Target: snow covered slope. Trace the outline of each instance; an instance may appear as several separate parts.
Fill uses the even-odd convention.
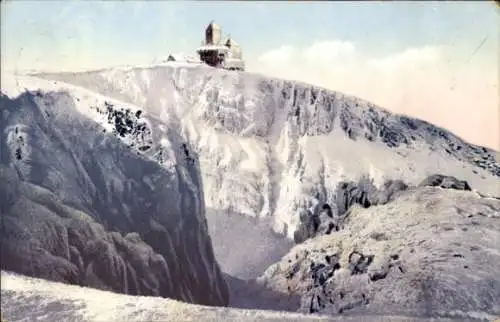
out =
[[[279,262],[271,266],[258,281],[275,291],[293,295],[302,295],[302,311],[332,314],[400,314],[414,316],[434,317],[438,316],[462,318],[469,321],[478,320],[491,321],[500,316],[500,199],[484,198],[471,191],[461,191],[436,187],[417,187],[408,190],[388,204],[366,208],[356,205],[350,208],[343,229],[333,234],[318,236],[296,246]]]
[[[300,213],[306,210],[315,213],[323,203],[334,204],[338,184],[343,181],[358,181],[361,176],[368,176],[378,186],[390,179],[403,179],[406,184],[415,184],[432,174],[451,175],[468,181],[473,188],[487,194],[499,195],[500,169],[498,152],[469,144],[445,130],[420,120],[394,115],[363,100],[300,83],[267,78],[254,74],[224,71],[202,66],[160,66],[162,67],[109,69],[92,72],[37,75],[43,78],[71,83],[139,106],[162,121],[174,120],[180,125],[183,136],[193,144],[201,165],[207,207],[255,217],[271,217],[275,231],[293,237],[300,224]]]
[[[281,312],[218,308],[189,304],[168,299],[140,296],[130,296],[36,279],[1,271],[1,296],[2,314],[6,321],[10,322],[31,321],[56,321],[60,322],[73,321],[161,321],[183,322],[194,321],[209,321],[213,322],[226,321],[234,322],[241,321],[298,321],[331,321],[354,322],[360,321],[371,322],[419,322],[430,321],[426,319],[410,318],[394,316],[352,317],[330,317]],[[446,319],[431,320],[437,322],[447,322],[452,320]]]
[[[68,86],[63,88],[54,83],[29,77],[6,77],[2,78],[0,141],[0,204],[2,224],[2,239],[1,268],[27,275],[135,295],[163,296],[195,303],[222,306],[228,304],[228,289],[214,256],[207,227],[199,165],[194,161],[195,154],[189,151],[189,144],[180,137],[175,123],[161,123],[138,107],[105,98],[88,91]]]

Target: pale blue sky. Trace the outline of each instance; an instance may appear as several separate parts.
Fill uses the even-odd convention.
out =
[[[2,69],[75,70],[120,65],[148,64],[157,59],[164,59],[171,53],[193,53],[202,40],[206,24],[213,19],[241,45],[249,71],[306,82],[358,96],[394,111],[420,117],[445,127],[471,141],[500,149],[500,128],[498,76],[499,72],[500,10],[493,1],[421,2],[390,1],[386,2],[323,2],[189,1],[35,1],[19,0],[2,3]]]
[[[314,40],[329,39],[347,40],[355,44],[358,49],[375,56],[409,48],[430,45],[447,45],[455,51],[458,59],[465,59],[485,37],[489,37],[477,54],[477,61],[493,62],[498,51],[498,11],[492,2],[458,2],[454,3],[422,2],[298,2],[274,2],[142,1],[31,1],[11,1],[3,8],[2,30],[2,52],[10,66],[15,61],[19,68],[41,67],[54,68],[53,64],[58,63],[62,69],[68,64],[100,64],[136,62],[141,59],[147,61],[172,52],[190,52],[201,42],[204,26],[213,18],[243,46],[248,59],[280,44],[305,45]],[[89,62],[84,59],[56,59],[65,53],[69,55],[90,56]]]

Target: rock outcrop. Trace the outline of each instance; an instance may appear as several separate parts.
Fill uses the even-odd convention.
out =
[[[323,234],[329,234],[333,232],[338,231],[342,228],[346,213],[353,205],[358,205],[364,208],[368,208],[372,206],[381,205],[391,202],[410,187],[401,180],[387,180],[379,189],[374,185],[373,181],[366,177],[362,177],[358,182],[342,182],[338,184],[335,191],[334,204],[334,211],[329,204],[324,204],[320,209],[318,207],[301,212],[299,229],[295,232],[294,239],[297,244],[309,238]],[[467,181],[460,180],[452,176],[435,174],[427,177],[417,186],[420,187],[433,186],[448,189],[471,191],[472,189]]]
[[[0,161],[0,193],[2,246],[1,269],[35,277],[129,294],[168,297],[194,303],[223,306],[228,304],[228,289],[214,256],[207,228],[199,165],[186,159],[184,142],[174,130],[158,131],[159,121],[145,117],[137,110],[132,112],[107,102],[88,103],[80,100],[84,96],[73,93],[37,91],[23,93],[16,97],[1,96]]]

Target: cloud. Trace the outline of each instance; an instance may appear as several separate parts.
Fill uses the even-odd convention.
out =
[[[488,146],[500,150],[500,117],[499,112],[498,65],[488,69],[462,61],[455,61],[445,47],[437,46],[426,46],[415,48],[410,48],[381,57],[369,56],[360,50],[351,42],[335,40],[311,42],[308,46],[298,47],[283,45],[263,53],[254,60],[247,63],[251,71],[281,78],[298,80],[360,97],[392,111],[421,118],[446,128],[470,142]]]
[[[349,42],[337,41],[322,41],[314,43],[309,47],[305,48],[302,52],[303,56],[307,62],[311,63],[332,64],[338,59],[347,59],[356,53],[355,48],[353,44]]]
[[[400,53],[398,53],[379,59],[373,59],[369,61],[370,66],[384,72],[392,72],[397,71],[403,68],[407,69],[410,68],[421,68],[432,65],[440,60],[442,53],[441,48],[435,47],[428,46],[420,48],[409,48]]]
[[[294,47],[287,45],[274,49],[269,51],[259,56],[258,60],[262,63],[267,65],[267,64],[271,65],[276,64],[282,65],[286,65],[292,61],[296,55]]]

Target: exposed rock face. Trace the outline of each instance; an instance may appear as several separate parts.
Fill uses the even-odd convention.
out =
[[[67,93],[26,92],[15,98],[1,96],[0,159],[0,199],[2,239],[1,269],[57,281],[136,295],[148,295],[168,297],[194,303],[223,306],[228,304],[228,290],[214,257],[207,227],[199,167],[197,163],[186,160],[184,151],[189,148],[172,128],[161,131],[157,120],[142,116],[139,111],[128,111],[106,102],[93,105]]]
[[[409,188],[393,201],[384,205],[367,208],[357,205],[351,207],[344,222],[344,228],[334,234],[318,236],[296,246],[279,262],[269,268],[259,281],[274,290],[302,296],[301,310],[309,313],[348,314],[398,314],[416,316],[434,316],[459,317],[471,320],[490,320],[500,314],[500,280],[497,267],[500,260],[500,200],[492,198],[484,198],[472,192],[434,187]]]
[[[324,204],[320,210],[316,208],[315,212],[309,211],[302,212],[301,223],[295,234],[294,238],[297,243],[302,242],[308,238],[323,234],[328,234],[338,231],[342,228],[346,213],[353,205],[358,205],[364,208],[368,208],[372,206],[382,205],[392,201],[410,187],[401,180],[387,180],[378,190],[371,180],[366,177],[362,177],[358,183],[352,182],[341,182],[337,187],[334,201],[335,213],[328,204]],[[424,179],[417,187],[436,186],[445,189],[450,189],[470,191],[472,190],[467,181],[460,180],[452,176],[447,176],[435,174]]]
[[[329,234],[339,230],[342,226],[343,219],[350,207],[356,204],[366,208],[379,204],[385,204],[397,197],[401,192],[406,190],[408,187],[402,180],[389,180],[384,183],[380,189],[376,188],[372,181],[363,176],[358,183],[352,182],[342,182],[338,184],[336,189],[334,211],[328,204],[324,204],[320,210],[318,209],[315,214],[310,210],[302,213],[301,220],[301,224],[295,234],[294,237],[295,242],[299,243],[318,234]]]

